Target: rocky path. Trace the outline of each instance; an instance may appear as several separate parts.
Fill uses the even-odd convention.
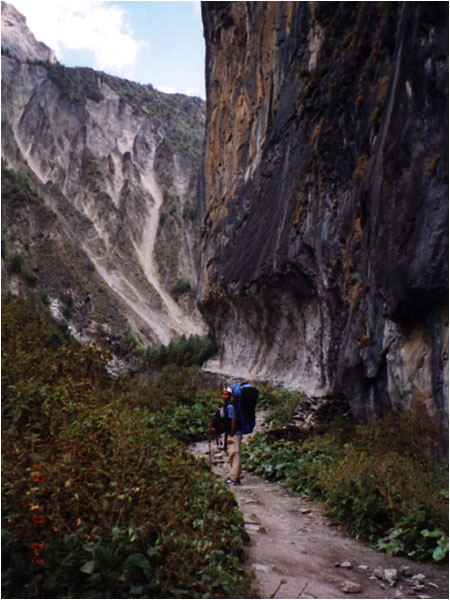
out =
[[[298,497],[281,487],[245,471],[242,484],[232,488],[245,521],[246,529],[251,539],[248,549],[248,567],[254,570],[261,598],[318,598],[322,599],[337,598],[419,598],[448,599],[448,570],[444,567],[420,564],[374,551],[368,546],[346,536],[340,528],[325,517],[320,505],[311,501],[305,496]],[[228,474],[226,455],[212,443],[213,471],[225,479]],[[192,450],[195,455],[209,460],[207,441],[192,446]]]

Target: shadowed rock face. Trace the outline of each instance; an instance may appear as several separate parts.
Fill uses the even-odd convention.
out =
[[[200,306],[221,349],[221,360],[210,366],[224,373],[271,379],[316,395],[332,393],[348,401],[356,419],[378,416],[390,408],[422,399],[437,411],[447,412],[448,269],[447,22],[447,3],[319,3],[207,2],[202,7],[206,43],[207,129],[204,163],[202,266],[199,294]]]

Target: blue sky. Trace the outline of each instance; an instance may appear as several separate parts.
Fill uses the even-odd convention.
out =
[[[59,61],[66,66],[86,66],[144,84],[150,83],[159,90],[171,93],[181,93],[205,98],[204,83],[204,44],[201,17],[200,2],[182,1],[147,1],[43,0],[12,0],[12,4],[26,17],[28,26],[37,39],[54,50]]]

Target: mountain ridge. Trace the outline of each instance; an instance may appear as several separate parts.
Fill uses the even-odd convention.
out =
[[[200,99],[158,92],[150,85],[145,86],[85,68],[69,68],[33,55],[20,60],[12,55],[17,49],[17,34],[13,49],[2,46],[2,146],[3,166],[14,173],[24,173],[58,224],[49,235],[59,247],[58,254],[64,256],[64,246],[69,238],[72,249],[66,256],[66,271],[74,273],[74,255],[80,252],[88,257],[87,267],[71,281],[60,264],[60,286],[38,256],[44,249],[34,252],[47,238],[22,239],[26,229],[36,229],[30,223],[20,232],[16,207],[4,204],[3,246],[8,249],[9,257],[22,253],[36,275],[36,284],[32,290],[20,274],[2,269],[4,288],[39,297],[48,293],[48,305],[64,310],[60,296],[64,296],[71,307],[70,327],[81,339],[102,341],[119,348],[130,331],[138,346],[166,344],[175,336],[205,333],[206,329],[195,306],[194,291],[196,286],[198,255],[197,181],[198,165],[203,140],[204,104]],[[34,36],[27,30],[23,18],[18,17],[18,31],[23,38],[22,59]],[[180,280],[190,282],[182,294],[174,292]],[[14,13],[8,10],[10,28]]]

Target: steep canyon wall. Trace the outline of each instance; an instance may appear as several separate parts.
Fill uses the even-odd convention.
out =
[[[221,373],[275,381],[316,395],[333,395],[348,402],[357,420],[379,415],[394,407],[421,400],[443,414],[448,414],[448,140],[448,3],[402,2],[205,2],[202,6],[206,52],[207,109],[202,206],[203,214],[201,279],[198,293],[201,309],[222,352],[219,360],[209,366]]]
[[[66,311],[71,329],[82,339],[101,341],[114,348],[120,338],[139,339],[143,345],[165,343],[182,334],[201,334],[206,330],[195,304],[199,257],[198,224],[198,171],[204,133],[205,108],[202,99],[159,92],[150,85],[145,86],[88,69],[64,67],[57,62],[52,51],[33,37],[23,16],[12,5],[2,2],[2,172],[6,168],[4,181],[28,179],[37,194],[30,200],[13,192],[17,182],[11,184],[2,204],[2,291],[11,290],[24,296],[32,295],[38,303],[43,296],[56,314]],[[29,277],[13,272],[9,266],[10,259],[21,255]],[[180,292],[174,292],[181,282],[184,286]]]

